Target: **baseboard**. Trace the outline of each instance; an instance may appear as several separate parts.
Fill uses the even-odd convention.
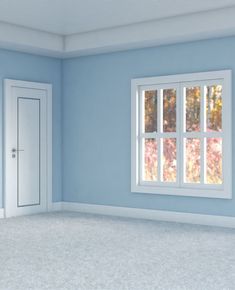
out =
[[[49,211],[54,211],[52,212],[57,211],[61,211],[62,209],[62,202],[53,202],[52,201],[51,206]]]
[[[4,218],[4,208],[0,208],[0,218]]]
[[[48,212],[49,210],[49,212],[60,211],[62,210],[62,202],[52,202],[50,205]],[[0,208],[0,219],[3,218],[5,218],[4,208]]]
[[[79,203],[67,202],[62,202],[61,207],[62,211],[74,211],[78,212],[87,213],[107,215],[143,219],[161,221],[173,222],[194,224],[212,226],[226,227],[231,228],[235,228],[235,217],[221,216],[209,215],[188,213],[168,211],[156,210],[133,208],[121,207],[109,206],[90,204]]]
[[[154,210],[134,208],[122,207],[100,205],[80,203],[66,202],[55,202],[51,204],[50,211],[73,211],[77,212],[86,213],[106,215],[124,217],[143,219],[161,221],[173,222],[193,224],[212,226],[226,227],[231,228],[235,228],[235,217],[222,216],[208,215],[188,213],[170,211]],[[0,218],[4,218],[4,208],[0,208]]]

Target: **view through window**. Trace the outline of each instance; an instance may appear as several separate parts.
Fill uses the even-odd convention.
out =
[[[169,187],[171,195],[172,188],[177,189],[176,193],[183,189],[182,193],[188,195],[198,195],[191,190],[200,189],[198,196],[225,197],[229,192],[231,160],[231,110],[230,71],[214,72],[141,79],[134,80],[132,84],[132,112],[134,112],[134,132],[132,146],[135,153],[134,158],[137,160],[132,161],[132,177],[136,188],[142,186],[143,192],[148,192],[149,187],[151,193],[161,193],[161,187]]]

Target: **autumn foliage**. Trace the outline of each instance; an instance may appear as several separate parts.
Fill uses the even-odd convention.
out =
[[[202,138],[184,138],[184,182],[189,183],[193,183],[222,184],[222,138]],[[186,132],[222,132],[222,85],[204,86],[204,91],[202,92],[200,86],[185,88],[185,128]],[[150,138],[144,140],[144,160],[145,164],[144,171],[144,179],[147,181],[156,181],[158,180],[170,182],[175,182],[177,177],[177,142],[176,138],[162,138],[160,139]],[[177,117],[176,112],[176,89],[164,89],[162,95],[162,118],[162,132],[176,132]],[[145,91],[145,125],[144,123],[145,132],[158,132],[157,116],[160,91]],[[204,112],[205,128],[201,128],[201,109]],[[202,104],[201,95],[205,93],[205,104],[203,108],[201,106]],[[201,159],[201,147],[204,143],[204,160]],[[159,142],[161,142],[162,154],[158,156],[159,152]],[[201,179],[201,173],[204,167],[205,169],[203,182]],[[161,161],[161,169],[159,170],[158,165],[159,157]]]

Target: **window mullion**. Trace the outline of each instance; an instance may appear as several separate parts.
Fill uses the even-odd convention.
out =
[[[145,138],[157,138],[155,137],[162,138],[177,138],[177,133],[175,132],[170,132],[162,133],[152,132],[150,133],[142,133],[140,136],[140,137]]]
[[[180,82],[179,87],[179,97],[178,104],[179,108],[178,113],[179,111],[178,125],[177,130],[178,128],[179,140],[179,162],[178,167],[179,181],[179,185],[182,186],[183,186],[184,180],[184,166],[185,168],[184,161],[184,141],[183,137],[184,127],[185,121],[184,123],[185,118],[184,114],[185,110],[185,103],[184,88],[182,84]]]
[[[180,185],[181,177],[181,173],[180,168],[182,168],[181,165],[181,129],[181,99],[180,101],[181,95],[181,89],[180,82],[177,87],[176,94],[176,137],[177,147],[176,145],[177,151],[177,173],[177,182],[178,186]]]
[[[200,88],[201,92],[200,93],[201,97],[200,104],[201,108],[200,109],[200,130],[201,134],[200,143],[200,183],[203,184],[204,184],[205,180],[205,139],[203,135],[204,135],[205,129],[205,123],[206,105],[205,101],[206,102],[205,94],[204,85],[201,85]]]
[[[208,138],[223,138],[223,132],[186,132],[182,133],[184,138],[203,138],[201,137]]]
[[[161,134],[163,129],[162,130],[163,118],[163,89],[160,89],[159,92],[158,113],[158,128],[157,128],[159,136]],[[160,137],[157,138],[158,150],[158,181],[161,182],[162,182],[162,141]]]
[[[152,132],[148,133],[142,133],[141,132],[140,137],[143,138],[149,139],[156,138],[156,132]]]

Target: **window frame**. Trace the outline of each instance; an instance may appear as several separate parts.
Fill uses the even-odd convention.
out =
[[[153,77],[141,78],[131,80],[131,192],[170,195],[187,196],[232,199],[232,105],[232,91],[231,80],[232,70],[222,70],[220,71],[214,71]],[[183,148],[182,142],[186,136],[194,136],[200,138],[200,144],[204,144],[204,138],[211,136],[222,136],[222,151],[223,185],[187,183],[183,182],[184,165]],[[222,94],[223,105],[222,108],[222,132],[185,132],[179,129],[183,127],[184,110],[183,107],[184,87],[201,86],[201,93],[205,85],[216,84],[214,83],[223,85]],[[177,143],[177,163],[180,157],[181,167],[177,166],[177,181],[173,183],[169,182],[164,182],[142,181],[140,171],[143,167],[141,163],[143,159],[140,157],[141,151],[141,143],[145,136],[156,138],[160,140],[160,134],[162,137],[175,136],[181,141]],[[175,133],[169,132],[164,132],[160,133],[160,125],[162,120],[161,115],[161,105],[159,105],[159,97],[158,95],[157,118],[157,133],[143,133],[140,127],[144,125],[143,103],[141,107],[141,93],[144,89],[153,90],[159,89],[163,90],[166,88],[176,88],[177,92],[176,103],[176,113],[177,127]],[[200,112],[200,124],[205,126],[205,121],[202,110]],[[205,98],[201,98],[201,104]],[[160,162],[157,167],[160,168]],[[224,173],[226,167],[226,175]],[[201,148],[201,155],[203,150]]]

